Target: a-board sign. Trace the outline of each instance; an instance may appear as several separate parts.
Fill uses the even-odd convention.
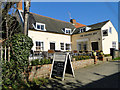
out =
[[[54,56],[52,66],[50,77],[50,78],[53,77],[57,77],[55,76],[63,78],[61,79],[64,80],[64,76],[66,72],[67,73],[74,75],[72,76],[75,77],[74,74],[73,68],[71,62],[71,58],[69,53],[55,53]]]

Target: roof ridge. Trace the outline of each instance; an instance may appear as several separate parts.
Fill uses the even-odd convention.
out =
[[[55,20],[67,23],[71,24],[72,23],[68,22],[60,20],[53,18],[46,16],[40,15],[35,13],[29,12],[32,14],[33,14],[44,17]]]
[[[107,22],[106,23],[111,20],[105,20],[107,21],[99,22],[94,24],[88,25],[86,26],[90,26],[102,23],[103,23]]]

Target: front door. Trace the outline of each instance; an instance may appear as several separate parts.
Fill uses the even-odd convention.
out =
[[[99,49],[98,46],[98,42],[93,42],[91,43],[92,45],[92,50],[98,50]]]
[[[55,50],[55,43],[50,43],[50,50]]]

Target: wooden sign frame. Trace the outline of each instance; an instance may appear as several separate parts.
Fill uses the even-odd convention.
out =
[[[64,64],[64,68],[62,76],[62,82],[64,80],[65,72],[66,72],[66,68],[68,68],[71,72],[72,76],[75,77],[74,72],[71,61],[71,58],[69,53],[64,54],[65,56]],[[53,59],[51,71],[50,76],[51,79],[52,75],[54,64],[55,61],[58,62],[55,60],[56,54],[54,54],[54,58]],[[70,68],[66,67],[68,63],[69,60],[70,67],[68,67]],[[63,62],[63,60],[60,61]]]

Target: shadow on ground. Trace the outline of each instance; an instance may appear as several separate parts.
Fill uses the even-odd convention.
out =
[[[119,73],[115,73],[115,74],[109,76],[105,76],[105,77],[99,80],[95,81],[93,81],[93,82],[81,87],[82,88],[120,88],[119,83],[120,85],[120,71]]]
[[[82,82],[81,82],[77,80],[75,81],[77,82],[71,82],[61,83],[61,81],[59,80],[54,80],[56,79],[52,80],[54,79],[49,80],[49,82],[46,87],[45,85],[44,88],[48,88],[59,89],[71,89],[75,88],[73,89],[84,88],[120,88],[119,83],[120,85],[120,73],[115,73],[115,74],[108,76],[103,76],[105,77],[99,80],[95,81],[94,81],[86,85],[83,85]],[[94,73],[97,75],[100,75],[98,74]]]

